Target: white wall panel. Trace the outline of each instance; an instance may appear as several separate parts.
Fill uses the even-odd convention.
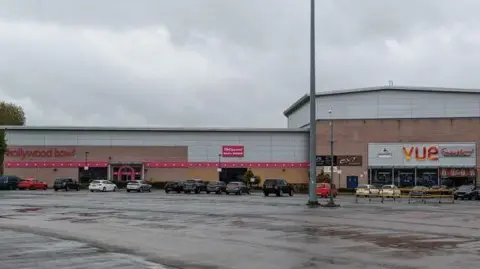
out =
[[[316,103],[317,108],[316,115],[318,120],[331,119],[386,119],[419,118],[439,118],[480,117],[480,94],[466,93],[431,92],[386,90],[382,91],[363,92],[333,95],[317,96]],[[304,126],[309,123],[309,104],[307,103],[288,117],[288,128],[298,128]],[[332,114],[327,114],[331,106]]]
[[[8,146],[36,146],[40,147],[49,146],[189,146],[189,160],[201,162],[218,162],[218,156],[221,152],[224,145],[243,145],[245,149],[244,158],[222,157],[222,161],[229,162],[239,161],[248,162],[304,162],[308,160],[308,133],[255,132],[196,132],[119,132],[85,131],[72,132],[62,131],[37,131],[7,130]]]

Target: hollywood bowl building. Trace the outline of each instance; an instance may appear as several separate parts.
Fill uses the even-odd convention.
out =
[[[308,161],[309,95],[301,98],[283,113],[287,118],[287,128],[275,129],[144,128],[16,127],[5,127],[8,147],[4,164],[5,173],[26,177],[34,176],[49,183],[58,177],[70,177],[85,181],[95,178],[105,178],[119,180],[143,179],[161,181],[183,180],[193,178],[230,181],[238,179],[249,169],[262,178],[283,178],[292,183],[308,183]],[[324,171],[329,173],[332,160],[334,181],[340,187],[354,187],[359,183],[392,184],[404,187],[419,185],[457,185],[477,182],[479,162],[477,158],[478,142],[480,138],[480,91],[467,89],[385,86],[320,93],[316,95],[317,111],[317,172]],[[334,134],[334,159],[330,159],[330,136],[332,129]]]

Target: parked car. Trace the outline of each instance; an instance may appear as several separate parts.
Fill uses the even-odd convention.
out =
[[[480,200],[479,191],[476,186],[472,185],[461,185],[454,193],[454,197],[455,201],[457,199],[465,200],[463,199],[473,200],[471,199]]]
[[[180,193],[184,191],[184,183],[182,182],[167,182],[164,188],[166,193],[170,193],[168,192],[173,191],[179,193]]]
[[[289,184],[286,180],[282,179],[266,179],[263,184],[263,192],[265,196],[269,196],[269,194],[275,194],[278,196],[282,196],[286,193],[290,195],[288,196],[293,196],[293,186]]]
[[[226,185],[226,193],[227,195],[231,193],[233,193],[237,195],[246,194],[250,194],[250,190],[248,186],[243,182],[231,182]]]
[[[425,186],[416,186],[409,192],[409,196],[412,197],[425,197],[423,196],[427,195],[429,189]]]
[[[23,179],[17,184],[18,189],[23,190],[35,190],[39,189],[43,190],[47,190],[48,186],[47,183],[38,180],[34,178],[25,178],[27,179]]]
[[[211,193],[212,192],[217,194],[221,194],[223,192],[227,193],[226,192],[227,186],[225,182],[221,181],[218,181],[214,182],[210,182],[207,186],[207,194]]]
[[[357,197],[373,197],[378,196],[380,192],[379,188],[375,187],[374,185],[368,184],[361,184],[357,186],[356,191],[355,193]]]
[[[400,198],[401,196],[401,191],[397,186],[393,185],[384,185],[380,190],[380,195],[384,197],[391,198]]]
[[[16,176],[5,175],[0,177],[0,189],[5,190],[16,190],[18,187],[18,185],[21,180],[20,178]]]
[[[188,180],[184,182],[184,193],[189,193],[193,192],[197,194],[201,192],[206,192],[207,190],[206,184],[205,184],[203,180],[199,179],[191,179],[193,180]]]
[[[144,181],[140,181],[129,181],[126,186],[126,191],[129,192],[131,191],[144,192],[144,191],[151,192],[151,187],[153,186],[149,184]]]
[[[93,180],[89,185],[88,189],[92,192],[98,191],[105,192],[111,191],[115,192],[117,190],[117,186],[112,182],[107,180]]]
[[[331,192],[333,196],[336,197],[338,193],[335,185],[334,183],[332,187],[330,184],[331,183],[317,183],[316,188],[316,192],[317,196],[324,198],[326,198],[330,196],[330,194]]]
[[[54,191],[58,191],[58,190],[62,189],[66,191],[73,190],[79,191],[80,187],[80,186],[77,181],[75,181],[71,178],[57,178],[54,182],[53,189],[54,187]]]

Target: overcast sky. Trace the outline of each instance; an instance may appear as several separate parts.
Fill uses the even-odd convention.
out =
[[[29,125],[66,125],[238,127],[286,127],[286,119],[281,112],[309,90],[309,0],[0,0],[0,99],[17,102],[25,108]],[[320,0],[317,5],[317,91],[385,85],[392,79],[396,85],[440,86],[480,88],[480,0]]]

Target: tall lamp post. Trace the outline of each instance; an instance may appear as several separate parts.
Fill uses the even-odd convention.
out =
[[[333,126],[332,113],[332,109],[330,108],[328,112],[330,121],[329,120],[330,132],[330,183],[332,189],[334,182],[334,135]],[[330,191],[329,196],[329,202],[324,206],[331,207],[335,207],[337,206],[334,201],[333,191]]]
[[[85,161],[84,170],[87,171],[88,169],[88,158],[89,152],[85,152]]]
[[[316,91],[315,60],[315,7],[314,0],[311,0],[310,3],[310,110],[309,151],[309,199],[307,205],[314,207],[319,205],[316,193]]]
[[[221,158],[222,154],[218,154],[218,167],[217,169],[219,178],[218,181],[221,181],[221,170],[222,172],[221,163]]]

